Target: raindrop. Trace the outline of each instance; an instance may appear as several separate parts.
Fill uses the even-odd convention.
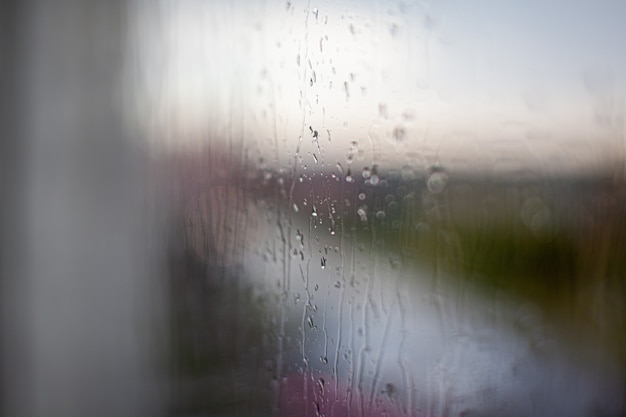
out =
[[[370,184],[373,186],[377,186],[379,183],[379,177],[375,174],[370,177]]]
[[[362,201],[366,199],[366,194],[362,192],[361,193],[360,192],[358,196],[359,200],[361,200]]]
[[[396,195],[399,197],[404,197],[409,191],[409,190],[406,186],[400,185],[396,190]]]
[[[315,163],[317,164],[318,163],[318,159],[316,155],[317,154],[313,154],[313,158]]]
[[[366,167],[366,169],[365,167],[362,172],[362,176],[365,180],[366,179],[370,178],[371,174],[371,173],[370,169]]]
[[[400,142],[404,141],[406,136],[406,132],[404,128],[402,127],[395,127],[393,131],[393,137],[396,141]]]
[[[383,220],[384,219],[386,215],[384,211],[378,211],[376,214],[376,218],[380,220]]]
[[[401,168],[400,174],[401,178],[405,181],[410,181],[415,179],[417,175],[416,174],[413,168],[409,165],[406,165]]]
[[[367,212],[365,207],[363,206],[362,206],[358,208],[357,213],[359,215],[362,222],[367,222]]]
[[[304,237],[303,233],[298,230],[297,229],[296,236],[297,234],[297,238],[301,245],[304,246]]]
[[[307,325],[308,323],[309,328],[313,328],[314,324],[313,325],[313,320],[311,316],[308,316],[307,321]]]
[[[298,209],[297,203],[296,205],[294,202],[293,207],[294,212],[298,213],[299,211],[299,207]]]
[[[539,232],[548,230],[551,225],[551,215],[550,211],[546,206],[533,215],[531,222],[531,230],[534,232]]]
[[[548,231],[552,223],[551,212],[547,205],[538,197],[534,196],[526,199],[524,202],[520,212],[520,216],[523,223],[534,233]]]
[[[392,269],[396,270],[401,266],[401,262],[400,258],[396,257],[390,257],[389,261]]]
[[[395,396],[396,392],[396,390],[395,386],[391,383],[386,383],[384,393],[391,397]]]
[[[318,212],[316,207],[314,205],[312,208],[312,214],[310,214],[314,217],[317,217],[318,216]]]
[[[427,180],[427,187],[430,192],[434,194],[438,194],[444,191],[446,187],[448,180],[448,176],[446,172],[441,170],[434,170],[430,175]]]
[[[350,183],[354,183],[355,182],[354,178],[350,175],[347,175],[346,178],[346,182]]]
[[[419,232],[428,232],[430,229],[430,227],[428,223],[424,222],[419,222],[415,225],[415,229]]]
[[[326,268],[327,259],[326,258],[322,256],[321,259],[321,268],[324,269]]]

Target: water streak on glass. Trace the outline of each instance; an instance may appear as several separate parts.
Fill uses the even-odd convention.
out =
[[[1,73],[6,140],[1,146],[2,202],[0,400],[2,415],[331,416],[554,416],[623,415],[626,411],[626,263],[622,254],[626,237],[625,136],[626,59],[623,53],[625,5],[467,2],[264,0],[229,1],[145,0],[87,5],[74,0],[29,0],[0,6]]]

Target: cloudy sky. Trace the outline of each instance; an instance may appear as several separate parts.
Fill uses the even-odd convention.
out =
[[[302,166],[343,164],[351,152],[364,164],[431,164],[437,162],[456,168],[492,167],[505,171],[528,167],[556,167],[557,171],[607,165],[616,155],[623,155],[623,142],[626,59],[624,52],[626,3],[622,2],[404,1],[333,2],[323,1],[250,1],[241,3],[162,0],[156,8],[153,1],[140,4],[130,20],[129,75],[136,98],[136,118],[152,144],[165,144],[170,148],[192,148],[204,143],[216,146],[236,144],[279,166],[297,159]]]

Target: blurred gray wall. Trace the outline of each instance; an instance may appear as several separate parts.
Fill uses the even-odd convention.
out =
[[[155,255],[158,248],[149,237],[150,223],[148,184],[143,154],[133,143],[129,127],[124,124],[124,98],[131,93],[122,91],[126,4],[118,1],[33,1],[5,2],[0,6],[2,102],[1,189],[2,238],[1,257],[1,382],[2,416],[135,416],[159,414],[162,385],[156,378],[162,353],[153,347],[163,345],[158,338],[165,310]]]

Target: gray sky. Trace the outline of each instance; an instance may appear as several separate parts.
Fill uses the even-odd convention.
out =
[[[623,46],[626,39],[626,2],[461,1],[419,2],[309,2],[260,1],[234,5],[224,2],[162,1],[160,9],[150,2],[135,15],[139,28],[132,69],[142,78],[138,121],[153,133],[150,140],[176,148],[236,141],[280,166],[292,160],[299,148],[300,165],[344,163],[354,140],[363,164],[432,163],[437,159],[447,165],[468,168],[502,165],[503,170],[551,165],[566,170],[605,164],[616,155],[622,155],[626,62]],[[314,141],[309,128],[318,132],[319,141]]]

